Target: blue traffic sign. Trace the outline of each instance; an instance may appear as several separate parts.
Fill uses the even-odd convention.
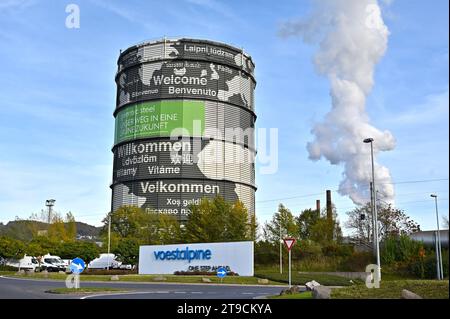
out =
[[[80,258],[76,257],[78,258],[73,259],[70,265],[70,270],[75,274],[80,274],[84,270],[86,266],[84,261]]]
[[[227,274],[227,272],[225,268],[221,267],[217,269],[217,277],[222,278],[224,278]]]

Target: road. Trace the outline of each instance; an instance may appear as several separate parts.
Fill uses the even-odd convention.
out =
[[[94,293],[87,295],[65,295],[46,293],[45,291],[55,288],[65,288],[65,283],[61,281],[14,278],[0,276],[0,299],[93,299],[251,299],[262,296],[279,294],[283,287],[268,286],[232,285],[192,284],[158,283],[113,282],[81,282],[80,287],[105,287],[122,288],[127,291],[123,293]]]

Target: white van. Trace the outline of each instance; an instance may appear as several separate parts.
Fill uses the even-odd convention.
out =
[[[50,265],[51,266],[47,266],[47,270],[52,271],[65,271],[68,265],[65,264],[62,259],[58,256],[53,256],[48,253],[49,254],[44,255],[41,260],[43,262],[46,264]]]
[[[6,262],[6,265],[14,267],[19,269],[20,270],[30,270],[35,271],[37,270],[39,266],[39,262],[38,261],[35,257],[29,256],[25,254],[23,258],[19,260],[10,260]]]
[[[109,269],[115,269],[119,268],[122,263],[121,262],[116,260],[116,256],[114,254],[110,253],[111,254],[103,253],[105,254],[100,254],[100,256],[89,263],[87,268],[92,269],[107,269],[109,264]]]

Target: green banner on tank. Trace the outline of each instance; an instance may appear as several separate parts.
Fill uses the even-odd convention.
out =
[[[193,101],[174,100],[170,101],[145,102],[129,106],[117,113],[115,124],[115,142],[116,144],[126,140],[137,138],[170,136],[173,130],[179,130],[177,135],[198,136],[202,136],[204,131],[205,121],[205,104],[201,101]]]

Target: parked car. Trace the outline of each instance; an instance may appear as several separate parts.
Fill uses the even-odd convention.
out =
[[[132,270],[136,267],[134,265],[128,264],[121,264],[119,267],[119,269],[126,270]]]
[[[38,270],[41,271],[55,272],[59,272],[60,268],[58,266],[51,263],[49,263],[45,262],[43,258],[41,258],[39,263],[38,266],[39,267]]]
[[[116,256],[114,254],[110,253],[110,254],[105,253],[103,254],[99,254],[101,255],[97,258],[91,261],[88,265],[88,269],[107,269],[109,264],[109,269],[119,269],[122,263],[121,262],[116,260]]]
[[[39,263],[38,261],[35,257],[31,256],[27,256],[26,253],[23,258],[19,260],[12,260],[6,261],[6,265],[14,267],[19,269],[36,271],[39,270]]]
[[[59,256],[53,256],[48,253],[42,257],[42,261],[47,264],[46,267],[48,271],[66,271],[66,269],[68,265],[65,264]],[[51,270],[48,269],[50,268]]]

